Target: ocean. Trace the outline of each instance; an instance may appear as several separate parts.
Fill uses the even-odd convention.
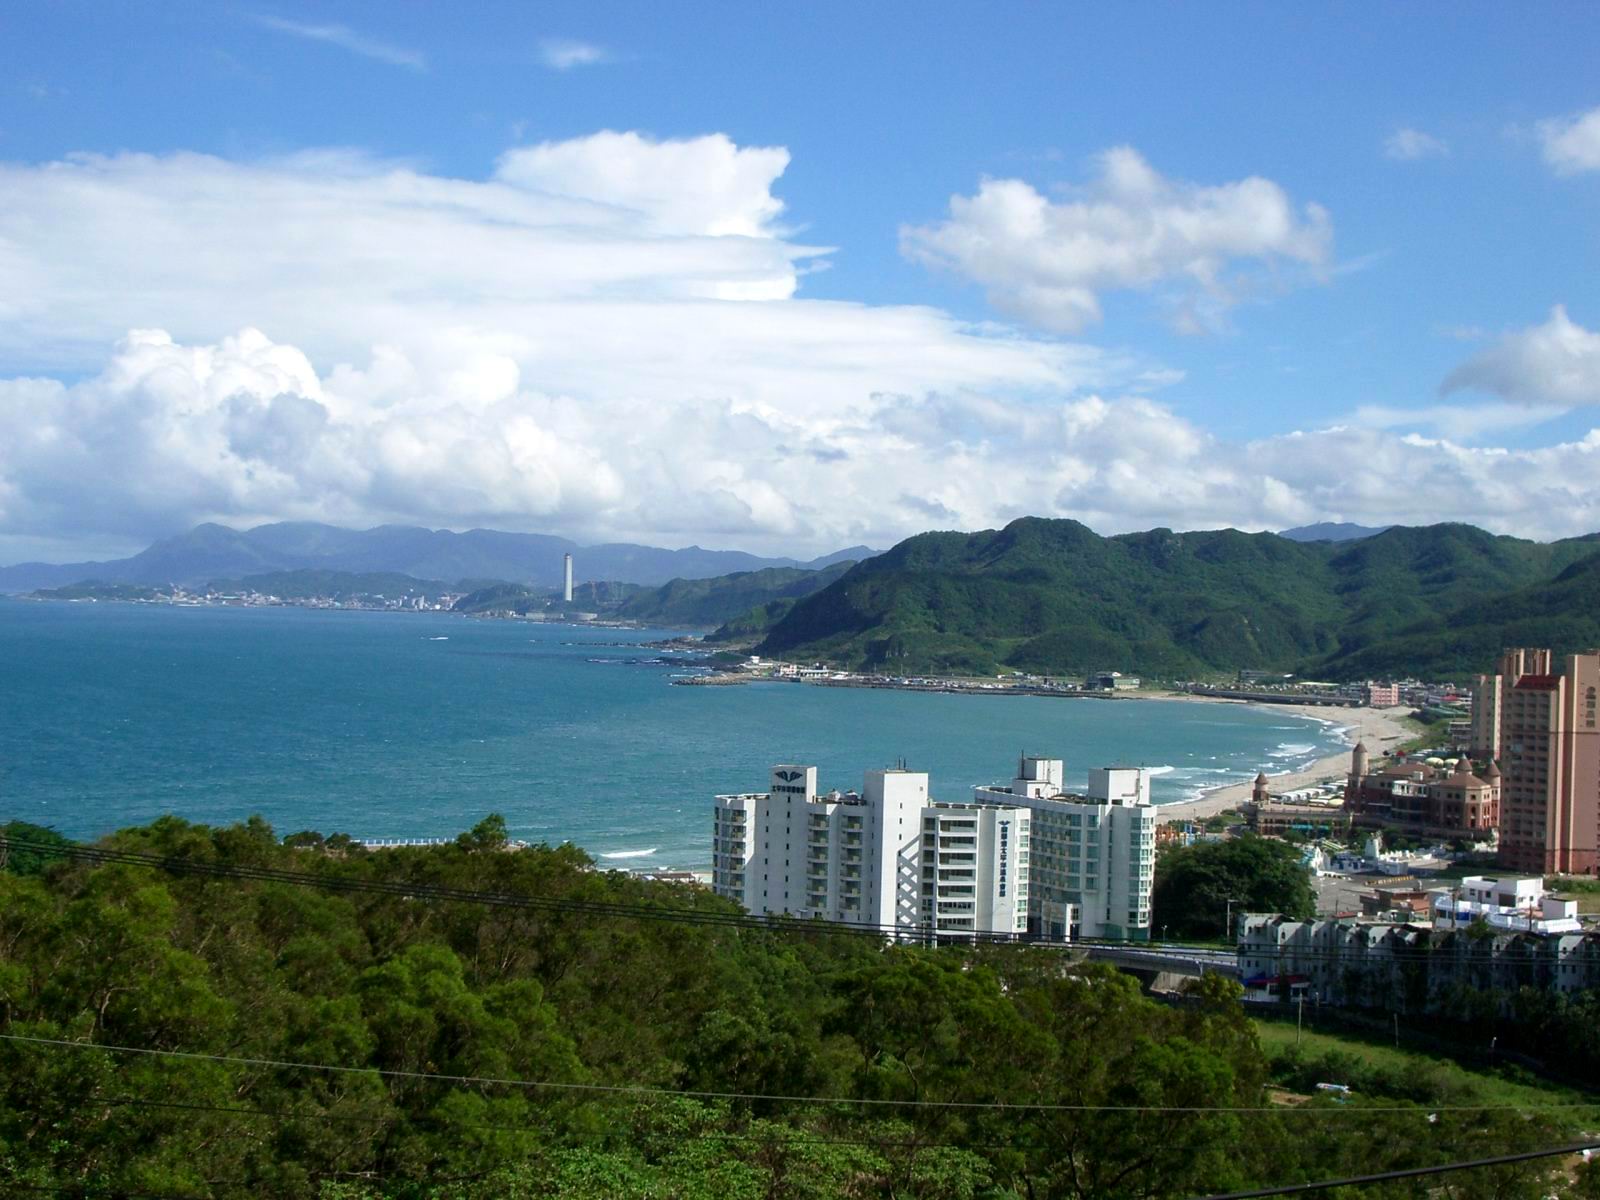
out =
[[[0,820],[18,818],[87,838],[172,813],[195,822],[224,825],[259,813],[282,835],[308,828],[366,839],[452,837],[491,812],[503,813],[512,836],[530,841],[572,841],[611,865],[696,868],[708,863],[713,794],[763,790],[774,762],[815,763],[823,788],[859,788],[863,770],[897,763],[928,771],[936,798],[964,799],[973,785],[1009,779],[1020,752],[1065,758],[1069,781],[1082,782],[1093,765],[1149,766],[1157,803],[1189,798],[1202,789],[1304,765],[1344,745],[1338,724],[1283,710],[1183,702],[966,696],[764,683],[730,687],[673,687],[691,659],[660,664],[658,651],[638,644],[674,633],[469,619],[452,615],[0,601]]]

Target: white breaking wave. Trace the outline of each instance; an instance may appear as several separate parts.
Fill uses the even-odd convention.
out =
[[[1268,752],[1268,757],[1276,759],[1293,758],[1315,753],[1317,749],[1315,744],[1281,743],[1272,751]]]
[[[658,848],[653,847],[645,849],[602,853],[599,857],[607,859],[630,859],[648,857],[656,854]]]
[[[1162,765],[1160,766],[1150,767],[1144,768],[1146,774],[1152,777],[1167,775],[1178,769],[1171,765]]]
[[[435,636],[428,638],[428,640],[435,641],[442,641],[449,640],[448,636]]]

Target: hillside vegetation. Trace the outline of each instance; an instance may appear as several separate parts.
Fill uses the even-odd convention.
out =
[[[825,660],[857,669],[985,674],[1007,668],[1050,673],[1110,669],[1168,678],[1195,678],[1247,668],[1283,669],[1306,677],[1357,678],[1378,674],[1444,677],[1485,669],[1503,644],[1550,644],[1567,651],[1600,644],[1600,607],[1594,587],[1600,543],[1591,537],[1544,544],[1490,534],[1470,526],[1395,527],[1356,541],[1310,543],[1231,530],[1179,534],[1163,529],[1104,538],[1075,521],[1025,518],[996,531],[920,534],[853,568],[832,585],[796,603],[768,628],[758,651],[769,656]]]
[[[1379,1077],[1344,1105],[1303,1092],[1294,1108],[1271,1104],[1267,1061],[1233,984],[1211,975],[1181,1008],[1144,999],[1132,978],[1040,948],[895,948],[828,928],[730,923],[738,909],[706,891],[598,871],[572,846],[505,851],[503,823],[490,817],[451,846],[364,852],[347,839],[300,832],[281,843],[262,821],[215,830],[166,818],[103,843],[181,863],[185,870],[0,858],[0,1194],[228,1200],[492,1200],[511,1198],[735,1200],[992,1200],[1191,1196],[1456,1161],[1569,1140],[1555,1112],[1487,1110],[1409,1079],[1405,1096],[1384,1098]],[[1462,1180],[1466,1195],[1512,1200],[1592,1194],[1592,1182],[1550,1160]],[[496,893],[496,905],[442,898],[436,887]],[[1405,1183],[1373,1197],[1413,1195]]]
[[[775,602],[792,601],[824,588],[845,574],[854,563],[846,560],[816,571],[799,568],[770,568],[707,579],[676,579],[661,587],[640,592],[629,598],[614,614],[619,618],[664,625],[698,627],[718,626]]]

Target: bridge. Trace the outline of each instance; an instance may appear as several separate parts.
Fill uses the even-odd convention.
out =
[[[1198,978],[1210,971],[1235,979],[1241,978],[1236,952],[1230,949],[1218,948],[1167,946],[1156,944],[1089,944],[1084,947],[1090,960],[1104,962],[1135,975],[1147,986],[1156,982],[1161,975]]]

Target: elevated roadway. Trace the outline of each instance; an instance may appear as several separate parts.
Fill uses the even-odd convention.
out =
[[[1092,944],[1082,947],[1091,961],[1101,961],[1142,976],[1162,974],[1195,977],[1214,972],[1236,979],[1241,977],[1236,953],[1232,949],[1167,946],[1152,944],[1099,945]]]

